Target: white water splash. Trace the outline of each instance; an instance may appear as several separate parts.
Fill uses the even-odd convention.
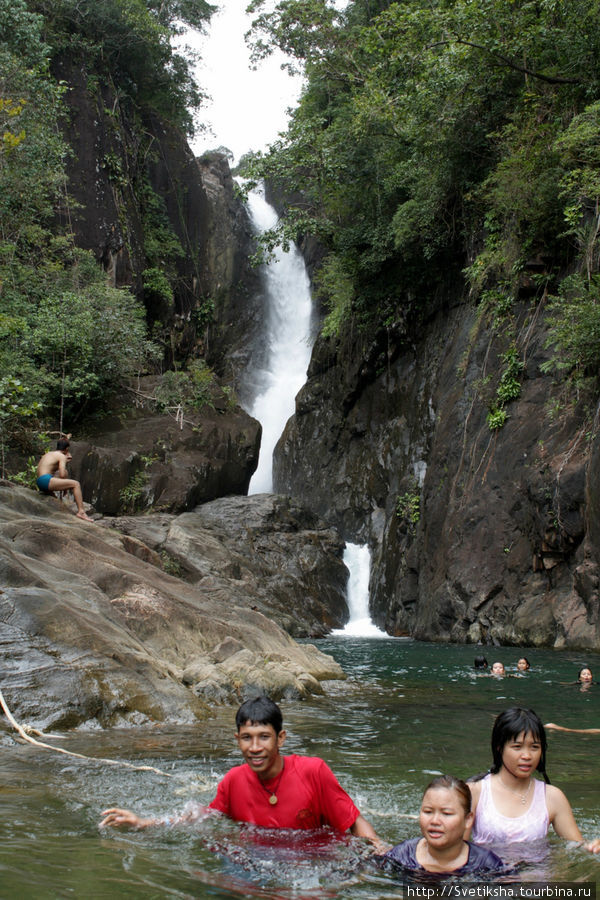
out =
[[[369,611],[369,586],[371,555],[368,545],[362,545],[347,543],[344,552],[343,560],[350,573],[347,591],[347,601],[350,614],[350,618],[344,629],[337,629],[332,631],[333,635],[348,637],[370,637],[385,638],[390,637],[372,622]]]
[[[264,386],[247,411],[261,423],[263,429],[258,468],[250,481],[249,494],[272,492],[273,451],[287,421],[295,413],[295,397],[305,381],[311,352],[311,330],[312,302],[309,279],[303,259],[298,249],[293,244],[287,253],[277,249],[265,272],[269,311],[266,325],[268,354],[266,368],[257,374],[257,380]],[[254,226],[259,234],[277,223],[277,213],[267,202],[262,191],[258,190],[250,194],[248,202],[249,212]]]

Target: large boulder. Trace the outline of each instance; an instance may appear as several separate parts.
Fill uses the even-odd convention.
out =
[[[182,420],[177,421],[173,416],[127,406],[93,430],[88,430],[87,438],[71,443],[73,460],[70,466],[71,475],[81,482],[84,499],[102,514],[112,515],[143,510],[151,507],[157,511],[177,512],[194,508],[198,504],[228,494],[245,494],[258,462],[261,433],[261,425],[238,406],[231,404],[225,394],[215,385],[211,402],[198,411],[186,411]],[[155,379],[148,377],[137,382],[137,396],[141,402],[153,393]]]
[[[124,534],[133,537],[160,555],[165,564],[190,583],[217,598],[259,611],[273,619],[294,637],[319,637],[344,624],[349,616],[345,596],[348,573],[342,559],[344,545],[337,533],[306,509],[283,496],[267,494],[248,497],[228,497],[201,505],[189,513],[176,516],[159,516],[119,517],[106,522]]]
[[[137,538],[76,519],[58,500],[4,483],[0,483],[0,654],[3,694],[17,720],[45,728],[73,727],[92,719],[103,725],[156,722],[191,722],[207,714],[207,702],[234,702],[265,689],[275,697],[300,697],[321,689],[321,680],[344,677],[339,665],[310,645],[298,645],[286,632],[236,592],[227,593],[224,578],[217,587],[209,581],[193,585],[165,572],[159,555]]]

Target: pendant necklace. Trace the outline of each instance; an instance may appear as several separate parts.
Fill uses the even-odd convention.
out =
[[[533,782],[533,779],[530,777],[527,789],[522,793],[507,786],[504,782],[500,776],[500,780],[504,787],[512,793],[518,796],[520,801],[522,805],[526,805],[527,798]]]
[[[261,786],[269,795],[268,803],[273,806],[278,803],[278,799],[276,795],[277,790],[281,781],[284,771],[284,767],[285,763],[283,759],[282,764],[282,769],[277,779],[277,781],[273,789],[270,789],[265,786],[261,780],[260,782]]]

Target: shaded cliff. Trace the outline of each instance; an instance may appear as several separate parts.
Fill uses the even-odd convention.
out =
[[[218,369],[222,356],[222,330],[231,321],[230,306],[243,310],[247,296],[259,288],[257,277],[249,262],[255,243],[244,205],[237,197],[227,159],[216,151],[195,159],[184,134],[157,114],[122,102],[115,86],[82,63],[61,55],[54,62],[54,75],[69,86],[65,98],[69,113],[63,121],[65,136],[73,152],[66,162],[70,207],[61,211],[62,222],[73,231],[77,245],[92,251],[116,287],[131,287],[144,302],[150,327],[156,339],[163,343],[167,362],[205,353],[206,330],[214,318],[211,341],[211,361]]]
[[[246,413],[213,381],[205,403],[200,409],[180,408],[180,415],[168,414],[153,402],[154,388],[159,379],[147,377],[137,381],[114,407],[112,415],[88,426],[78,433],[79,440],[71,444],[73,460],[70,466],[71,475],[80,481],[85,499],[99,512],[106,515],[137,512],[152,508],[157,511],[177,512],[194,508],[197,504],[232,494],[245,494],[257,465],[261,433],[260,424]]]
[[[112,416],[99,421],[69,421],[66,427],[78,435],[72,474],[81,481],[85,495],[99,512],[110,515],[154,506],[167,511],[183,510],[219,496],[245,492],[257,462],[261,427],[241,410],[229,388],[239,386],[238,377],[252,339],[261,328],[261,281],[249,260],[256,246],[246,209],[238,195],[225,154],[214,152],[195,159],[184,133],[150,106],[134,104],[112,80],[77,53],[69,57],[62,51],[53,60],[54,76],[67,86],[64,98],[67,113],[61,121],[71,152],[65,159],[68,199],[56,213],[79,247],[92,251],[113,286],[132,290],[144,304],[149,335],[163,353],[156,369],[185,367],[192,359],[203,357],[226,382],[224,394],[215,380],[203,410],[187,414],[181,427],[146,400],[153,378],[140,379],[120,396],[104,398]]]
[[[371,607],[374,620],[393,634],[410,634],[424,639],[599,648],[600,642],[598,511],[598,446],[593,397],[568,398],[539,368],[549,355],[545,349],[544,306],[523,301],[518,308],[516,334],[522,368],[520,397],[508,404],[505,427],[489,429],[488,412],[498,387],[506,340],[478,310],[469,304],[450,306],[432,315],[416,335],[400,324],[369,338],[348,335],[341,341],[319,340],[314,351],[307,383],[296,399],[296,415],[287,426],[275,453],[275,489],[292,492],[338,527],[345,538],[367,541],[372,545]]]

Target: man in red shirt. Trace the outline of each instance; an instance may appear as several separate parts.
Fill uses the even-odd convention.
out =
[[[237,741],[245,762],[229,771],[218,785],[216,797],[207,808],[223,813],[233,819],[271,828],[311,829],[328,826],[340,833],[348,831],[371,841],[379,849],[382,843],[374,830],[339,784],[330,768],[319,758],[294,755],[283,757],[280,751],[286,737],[280,708],[266,696],[243,703],[236,715]],[[205,808],[199,807],[195,811],[175,818],[159,819],[144,819],[129,811],[117,808],[105,810],[100,827],[125,825],[141,828],[159,824],[193,821],[205,813]]]

